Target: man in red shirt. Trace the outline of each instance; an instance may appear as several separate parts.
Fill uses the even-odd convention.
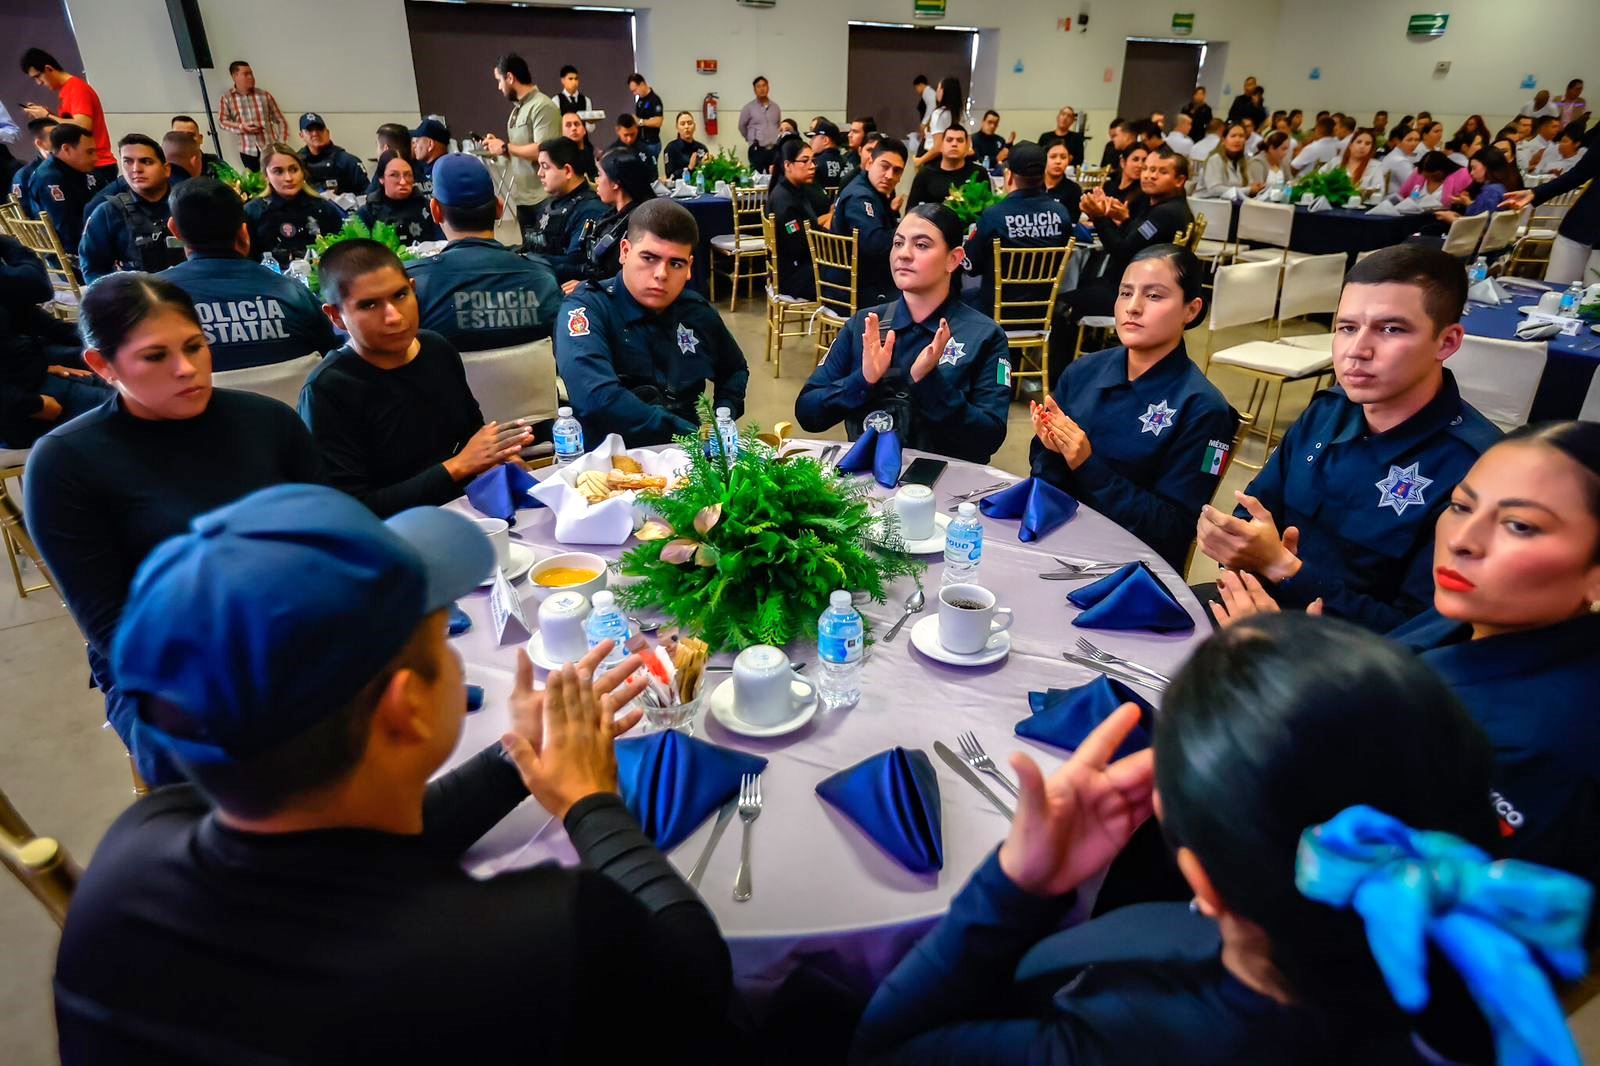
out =
[[[71,122],[91,131],[94,139],[96,172],[106,184],[117,178],[116,158],[113,153],[104,111],[98,94],[82,79],[64,72],[55,57],[39,48],[29,48],[21,57],[21,67],[24,73],[42,87],[58,94],[60,114],[54,115],[43,105],[29,102],[24,109],[31,119],[51,117],[60,122]]]

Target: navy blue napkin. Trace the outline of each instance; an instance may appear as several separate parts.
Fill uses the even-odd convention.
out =
[[[896,431],[892,430],[882,433],[872,428],[867,428],[837,465],[838,469],[850,473],[865,473],[870,471],[878,483],[887,488],[895,488],[900,478],[902,462],[902,447]]]
[[[469,714],[481,709],[485,700],[485,691],[482,686],[469,683],[466,687],[466,707]]]
[[[742,774],[762,772],[768,759],[728,749],[686,735],[676,730],[666,730],[638,738],[615,742],[621,796],[645,833],[664,852],[682,842],[715,810],[737,795]]]
[[[1075,498],[1041,478],[1031,477],[978,501],[979,510],[987,517],[1002,519],[1021,518],[1019,538],[1022,542],[1033,542],[1055,530],[1074,516],[1079,506]]]
[[[855,823],[858,828],[906,868],[917,873],[928,873],[943,868],[941,805],[937,779],[926,753],[917,749],[908,750],[898,746],[875,755],[833,775],[816,785],[817,794]]]
[[[453,603],[449,606],[448,625],[448,636],[462,635],[472,627],[472,621],[469,615],[457,605]]]
[[[1150,746],[1148,729],[1153,723],[1154,707],[1130,686],[1102,674],[1092,682],[1067,690],[1052,689],[1045,693],[1030,692],[1029,699],[1033,714],[1017,723],[1014,730],[1017,735],[1073,751],[1122,703],[1133,702],[1142,709],[1141,725],[1136,726],[1116,752],[1113,758],[1121,758]]]
[[[1176,598],[1142,561],[1124,565],[1107,577],[1069,593],[1068,602],[1083,611],[1071,622],[1076,627],[1116,630],[1144,629],[1159,632],[1191,632],[1195,622]]]
[[[465,493],[472,506],[486,516],[504,520],[514,526],[516,509],[526,507],[544,507],[543,503],[528,494],[528,490],[537,484],[536,479],[515,464],[506,463],[487,471],[470,482]]]

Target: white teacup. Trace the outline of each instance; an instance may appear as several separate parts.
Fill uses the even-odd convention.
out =
[[[899,488],[888,507],[898,514],[903,538],[908,541],[918,541],[930,539],[935,533],[936,502],[932,489],[922,485],[906,485]]]
[[[777,726],[790,719],[814,697],[813,685],[795,676],[787,656],[780,648],[764,645],[756,645],[745,649],[736,657],[732,672],[734,704],[738,717],[749,724],[759,726]]]
[[[499,569],[504,572],[510,568],[510,547],[509,524],[505,520],[489,518],[479,518],[474,521],[492,544]]]
[[[589,600],[580,592],[570,590],[556,591],[544,599],[538,610],[539,631],[543,634],[544,650],[549,660],[560,663],[577,662],[588,650],[584,622],[591,610]]]
[[[984,587],[974,584],[953,584],[943,588],[939,595],[939,642],[948,651],[958,654],[974,654],[985,650],[993,636],[1010,628],[1013,622],[1012,610],[1007,607],[997,607],[995,595]]]
[[[1538,300],[1537,309],[1541,313],[1556,314],[1559,310],[1563,293],[1559,291],[1550,291],[1542,293]]]

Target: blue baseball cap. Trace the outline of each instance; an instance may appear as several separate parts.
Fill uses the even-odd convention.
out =
[[[447,143],[450,138],[449,130],[440,120],[433,118],[424,118],[417,128],[410,131],[410,137],[415,138],[429,138],[442,143]]]
[[[164,542],[143,562],[132,583],[111,653],[118,687],[140,705],[139,735],[190,765],[225,765],[251,758],[303,732],[343,708],[400,652],[424,618],[474,589],[494,564],[494,551],[484,534],[464,515],[436,508],[414,508],[382,521],[356,499],[327,487],[295,484],[270,487],[191,520],[189,531]],[[156,725],[144,711],[150,697],[175,709]]]
[[[446,206],[467,208],[480,207],[494,202],[495,196],[493,179],[484,163],[470,154],[447,154],[436,161],[431,172],[433,199]]]
[[[299,119],[298,124],[301,131],[312,128],[326,128],[326,123],[319,114],[310,112],[302,114]]]

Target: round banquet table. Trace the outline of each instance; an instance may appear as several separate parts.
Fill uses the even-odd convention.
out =
[[[698,227],[699,239],[692,268],[690,284],[702,295],[707,295],[711,265],[711,241],[713,237],[732,233],[734,225],[731,196],[702,195],[688,198],[672,198],[675,202],[687,208],[694,217]]]
[[[1577,418],[1600,361],[1600,337],[1586,323],[1576,336],[1558,334],[1547,341],[1548,359],[1537,389],[1528,420],[1532,422]],[[1469,302],[1462,324],[1468,334],[1504,340],[1516,340],[1515,330],[1525,319],[1519,308],[1536,305],[1538,292],[1560,287],[1531,279],[1511,278],[1502,280],[1513,300],[1510,304],[1492,305]]]
[[[943,556],[925,556],[928,606],[892,642],[872,644],[863,669],[861,701],[853,708],[819,712],[804,728],[785,737],[755,741],[727,731],[702,711],[694,723],[695,736],[770,759],[762,781],[765,807],[752,832],[753,899],[741,904],[732,900],[741,826],[736,818],[717,847],[700,887],[732,949],[736,979],[744,993],[761,998],[801,965],[818,967],[847,987],[868,993],[931,924],[1007,830],[1007,821],[933,753],[935,739],[955,748],[958,734],[971,729],[1002,767],[1012,750],[1027,750],[1048,773],[1066,757],[1064,751],[1015,737],[1012,726],[1028,714],[1028,691],[1079,686],[1097,675],[1060,657],[1081,633],[1102,647],[1170,675],[1212,630],[1202,608],[1178,575],[1146,545],[1086,505],[1067,523],[1033,545],[1018,541],[1018,522],[984,518],[985,548],[979,580],[1015,611],[1010,656],[989,667],[961,668],[939,664],[912,648],[908,633],[917,620],[935,615]],[[896,745],[926,750],[937,776],[941,795],[944,867],[932,876],[908,873],[813,791],[830,774]],[[1107,562],[1146,561],[1178,598],[1197,624],[1190,634],[1073,630],[1066,593],[1081,584],[1039,580],[1037,574],[1056,567],[1051,552]],[[486,688],[484,709],[469,716],[452,765],[495,742],[508,728],[507,702],[521,636],[511,622],[504,646],[495,645],[485,592],[460,601],[475,624],[453,642],[465,661],[467,680]],[[577,858],[561,828],[530,798],[469,850],[463,864],[475,877],[550,860],[573,864]],[[526,509],[517,512],[516,536],[543,556],[558,550],[591,550],[615,559],[625,548],[557,544],[552,512]],[[943,513],[954,494],[1017,478],[996,469],[952,460],[935,488]],[[861,607],[881,637],[915,584],[907,577],[888,588],[889,603]],[[715,822],[710,817],[668,857],[685,874],[698,858]],[[815,644],[804,641],[787,649],[813,682],[819,674]],[[524,579],[516,584],[530,625],[537,625],[537,606]],[[797,442],[814,455],[825,442]],[[464,499],[450,506],[475,515]],[[1159,705],[1160,693],[1142,690]]]

